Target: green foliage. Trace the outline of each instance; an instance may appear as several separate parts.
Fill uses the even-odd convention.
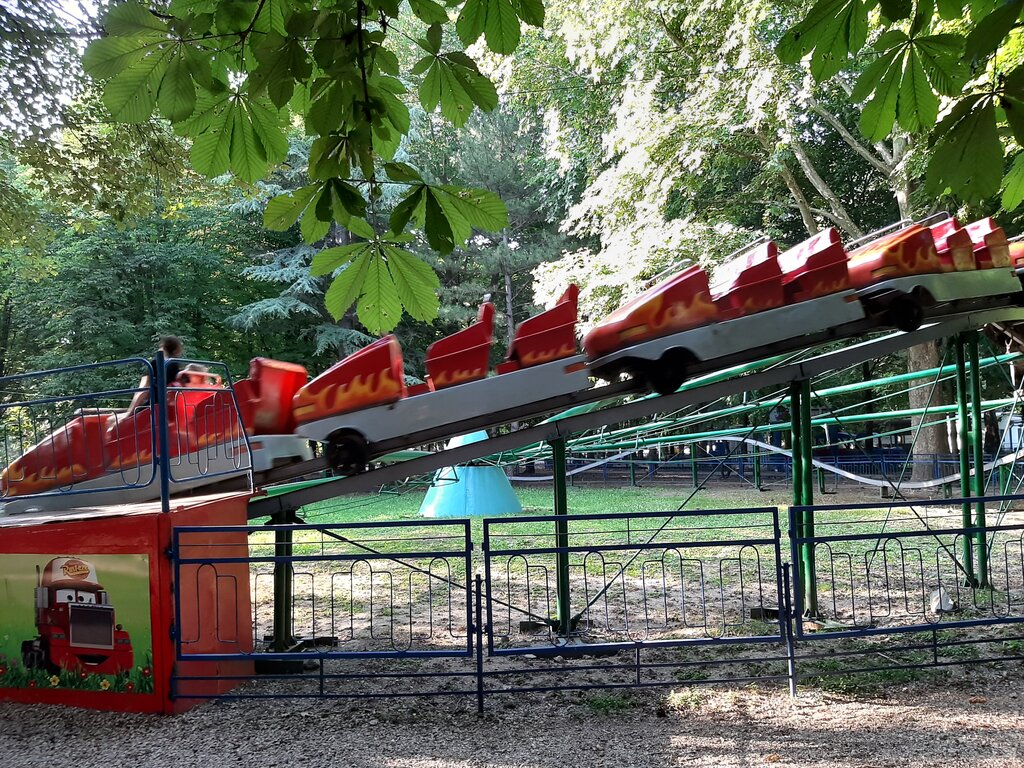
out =
[[[61,122],[63,106],[81,94],[83,86],[78,60],[80,56],[78,40],[93,32],[88,19],[81,19],[73,12],[58,13],[59,4],[48,0],[19,0],[0,5],[0,98],[5,107],[0,112],[0,128],[19,137],[47,138]]]
[[[935,125],[939,108],[939,94],[951,96],[959,92],[968,76],[967,68],[960,62],[961,40],[953,35],[909,36],[901,30],[891,30],[879,38],[873,46],[879,56],[861,74],[851,97],[855,101],[867,101],[861,116],[861,130],[870,141],[882,141],[892,132],[895,121],[904,130],[915,133]]]
[[[800,65],[782,63],[773,50],[782,19],[792,18],[792,4],[697,2],[660,17],[640,5],[589,0],[583,3],[548,4],[550,35],[526,34],[506,88],[544,118],[547,147],[558,158],[561,177],[551,185],[553,195],[573,194],[563,228],[580,238],[582,247],[537,270],[537,298],[551,302],[572,279],[580,286],[582,323],[598,321],[660,272],[689,260],[714,268],[727,254],[763,234],[789,246],[824,227],[834,226],[853,237],[903,216],[897,198],[916,204],[903,181],[916,172],[917,159],[906,146],[877,148],[857,138],[859,113],[839,87],[809,83]]]
[[[972,204],[993,196],[1002,186],[1004,207],[1015,208],[1022,202],[1020,169],[1004,167],[1004,155],[1020,146],[1024,131],[1024,74],[1021,70],[1020,44],[1015,33],[1024,10],[1024,0],[963,2],[923,0],[889,0],[880,4],[880,14],[869,23],[872,3],[867,0],[818,0],[802,19],[788,29],[775,49],[782,60],[792,64],[809,57],[810,72],[819,83],[855,66],[854,56],[868,62],[861,70],[851,97],[854,102],[865,102],[860,129],[870,141],[881,141],[898,129],[910,133],[929,133],[932,147],[927,184],[932,195],[947,191]],[[947,115],[938,119],[944,107]],[[1004,140],[1008,133],[1015,141]]]
[[[325,303],[332,315],[339,317],[356,301],[360,320],[372,333],[379,334],[397,325],[402,305],[415,320],[428,321],[436,317],[439,303],[436,293],[439,283],[436,273],[423,261],[391,242],[380,240],[325,249],[315,255],[310,272],[315,276],[326,275],[340,269],[340,273],[326,292]]]
[[[359,0],[353,3],[295,0],[244,2],[185,0],[151,6],[132,0],[111,7],[103,21],[105,35],[89,44],[82,62],[88,74],[103,82],[103,102],[115,121],[143,124],[157,114],[174,125],[176,132],[192,141],[191,166],[209,178],[231,173],[243,181],[255,183],[288,155],[287,129],[297,117],[313,140],[309,160],[310,184],[271,201],[265,219],[267,227],[284,231],[299,220],[302,237],[310,245],[325,238],[335,223],[371,244],[347,261],[330,292],[329,310],[340,318],[354,301],[363,324],[376,332],[396,327],[403,310],[419,320],[434,317],[438,302],[425,294],[437,285],[409,253],[393,245],[409,226],[423,228],[431,247],[445,254],[466,243],[474,230],[501,230],[507,220],[503,204],[491,193],[423,182],[412,167],[391,163],[410,128],[410,112],[404,99],[408,84],[419,77],[419,103],[430,113],[438,108],[453,125],[462,126],[475,109],[490,110],[497,106],[496,89],[465,50],[444,45],[444,29],[452,29],[467,47],[482,36],[491,52],[508,54],[520,40],[520,23],[542,25],[545,13],[540,0],[472,0],[448,5],[459,14],[453,23],[447,7],[432,0],[410,0],[411,16],[395,0]],[[383,184],[410,184],[390,221],[391,231],[377,235],[366,210],[377,205]],[[414,62],[402,46],[411,39],[427,54]]]
[[[940,193],[945,188],[953,188],[969,200],[979,200],[994,193],[998,189],[1002,173],[1003,150],[998,133],[995,105],[992,99],[983,95],[964,97],[934,129],[939,143],[929,165],[928,186],[933,193]]]
[[[238,275],[251,261],[251,253],[279,246],[279,238],[263,230],[258,216],[223,205],[193,205],[141,219],[131,229],[100,223],[92,231],[78,232],[54,220],[55,238],[46,246],[46,268],[30,275],[5,269],[0,286],[0,364],[5,374],[61,367],[85,362],[151,355],[157,338],[170,332],[184,337],[189,355],[224,361],[234,374],[246,372],[250,358],[261,354],[310,364],[314,351],[310,342],[300,338],[300,327],[268,323],[257,329],[243,329],[228,320],[242,306],[273,297],[273,286]],[[72,391],[96,391],[105,387],[87,373],[78,376]],[[19,255],[0,249],[0,254],[17,262]],[[137,379],[120,383],[133,386]]]
[[[810,66],[812,74],[819,81],[829,78],[838,73],[846,64],[850,53],[859,51],[866,41],[868,32],[868,4],[862,0],[819,0],[803,20],[788,30],[779,43],[777,50],[781,59],[788,63],[795,63],[810,53],[811,57]]]
[[[631,696],[614,693],[606,694],[595,694],[585,696],[582,702],[584,707],[592,714],[608,716],[619,715],[637,707]]]

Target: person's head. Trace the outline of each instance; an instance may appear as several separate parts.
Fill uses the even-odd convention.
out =
[[[168,358],[174,358],[181,357],[184,352],[183,344],[180,338],[176,336],[163,336],[160,341],[160,348]]]
[[[208,373],[208,368],[204,365],[196,363],[189,363],[181,372],[178,378],[187,386],[201,386],[210,383],[211,379]]]

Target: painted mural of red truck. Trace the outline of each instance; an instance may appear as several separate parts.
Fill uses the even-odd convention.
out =
[[[58,557],[50,560],[42,570],[37,567],[37,585],[35,589],[35,620],[38,636],[22,643],[22,662],[27,669],[45,669],[53,673],[64,670],[95,674],[114,675],[131,670],[134,658],[130,634],[116,621],[115,612],[108,593],[99,582],[94,564],[78,557]]]

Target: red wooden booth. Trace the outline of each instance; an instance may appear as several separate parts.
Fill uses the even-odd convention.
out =
[[[245,526],[249,493],[228,493],[173,500],[169,514],[160,513],[160,502],[153,502],[0,516],[0,594],[4,599],[0,618],[0,699],[37,703],[53,703],[107,710],[154,713],[181,712],[202,700],[193,697],[225,692],[238,683],[236,679],[179,681],[172,692],[172,676],[246,677],[252,674],[252,662],[175,661],[175,636],[187,639],[191,653],[244,653],[252,651],[251,612],[247,564],[219,564],[216,571],[183,564],[177,586],[169,552],[175,526]],[[247,544],[245,532],[189,535],[189,552],[180,553],[184,559],[214,552],[217,557],[246,557]],[[181,595],[181,627],[175,627],[175,595]],[[230,578],[238,588],[217,590],[218,579]]]

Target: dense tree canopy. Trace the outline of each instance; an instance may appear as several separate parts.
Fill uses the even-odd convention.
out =
[[[1024,56],[1018,31],[1024,8],[1023,1],[965,0],[818,0],[803,18],[789,28],[776,47],[782,60],[793,63],[807,59],[813,79],[820,82],[854,72],[857,76],[849,98],[864,105],[859,127],[869,140],[881,140],[895,132],[928,133],[933,146],[928,165],[928,188],[935,196],[947,190],[970,202],[979,202],[1003,189],[1002,205],[1011,210],[1024,201],[1024,163],[1019,156],[1007,172],[1003,157],[1024,142]]]
[[[409,83],[418,80],[419,102],[428,113],[438,108],[453,125],[463,125],[476,108],[491,110],[498,104],[495,88],[463,48],[482,38],[491,52],[510,53],[518,44],[521,22],[543,24],[544,10],[540,0],[467,0],[451,10],[433,0],[411,0],[406,12],[397,0],[363,0],[343,4],[302,0],[174,0],[167,5],[127,2],[114,5],[103,19],[105,35],[89,45],[84,57],[85,70],[103,82],[103,101],[115,121],[145,123],[156,111],[191,141],[192,167],[211,178],[230,171],[246,182],[256,182],[286,157],[288,124],[297,116],[311,138],[307,185],[275,198],[266,208],[267,227],[284,230],[300,219],[303,239],[311,245],[325,238],[335,222],[359,240],[319,251],[310,266],[315,275],[335,275],[324,300],[333,317],[341,317],[354,302],[361,322],[376,333],[394,328],[404,311],[420,321],[437,316],[437,278],[427,265],[404,247],[409,226],[422,228],[432,248],[444,254],[469,241],[473,228],[502,230],[508,219],[500,198],[484,190],[427,182],[415,168],[395,157],[410,128]],[[374,226],[383,185],[399,185],[403,191],[383,226]]]
[[[898,218],[919,217],[945,207],[968,217],[1015,206],[1019,144],[1014,129],[1018,61],[1015,5],[871,4],[860,0],[666,3],[662,0],[555,0],[544,7],[536,0],[354,0],[122,0],[97,4],[24,0],[0,11],[0,73],[7,105],[0,131],[0,365],[4,373],[149,352],[160,333],[179,332],[196,355],[224,359],[237,374],[256,353],[302,362],[315,372],[393,327],[403,343],[409,375],[420,376],[427,344],[466,325],[486,293],[499,308],[497,356],[515,323],[558,296],[572,279],[582,287],[583,324],[594,323],[661,271],[692,260],[714,269],[731,251],[763,235],[789,245],[824,227],[836,226],[848,241]],[[1015,233],[1016,213],[1000,218]]]

